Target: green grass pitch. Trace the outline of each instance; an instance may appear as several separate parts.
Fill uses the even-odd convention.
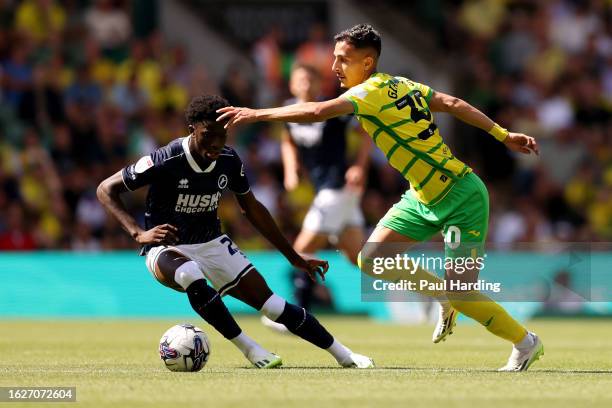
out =
[[[372,356],[378,367],[372,370],[338,369],[330,355],[290,335],[280,335],[266,329],[253,317],[240,317],[239,321],[247,333],[284,358],[284,368],[265,371],[248,368],[246,361],[234,347],[196,317],[190,321],[206,330],[212,344],[212,354],[207,366],[200,373],[172,373],[164,367],[157,354],[158,339],[167,328],[179,321],[106,320],[70,321],[0,321],[0,386],[77,386],[77,403],[47,404],[43,406],[92,407],[264,407],[404,407],[556,407],[612,407],[612,324],[605,320],[534,320],[528,326],[543,338],[546,355],[526,373],[498,373],[493,370],[503,365],[511,348],[478,325],[459,325],[447,342],[435,345],[430,342],[432,326],[404,326],[376,323],[364,318],[326,317],[321,319],[335,335],[354,350]],[[19,406],[31,407],[39,404],[23,403]],[[0,403],[0,408],[19,404]]]

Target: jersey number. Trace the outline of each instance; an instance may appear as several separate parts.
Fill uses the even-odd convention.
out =
[[[230,255],[232,256],[238,252],[239,252],[239,248],[235,247],[233,242],[230,238],[226,237],[225,237],[220,240],[220,243],[225,244],[227,244],[227,248]]]
[[[444,240],[447,247],[451,249],[456,249],[459,247],[461,240],[461,230],[456,226],[449,226],[446,233]]]
[[[422,95],[420,91],[414,92],[416,93],[406,95],[396,102],[395,104],[398,110],[401,110],[403,107],[408,106],[410,107],[410,117],[412,121],[417,122],[422,119],[429,121],[431,122],[432,116],[428,108],[424,105]]]

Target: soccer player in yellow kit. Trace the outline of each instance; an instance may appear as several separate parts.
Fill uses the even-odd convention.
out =
[[[455,157],[442,139],[431,112],[446,112],[471,125],[485,130],[511,150],[525,154],[538,153],[537,143],[531,136],[507,131],[478,110],[459,98],[435,91],[429,87],[405,78],[377,72],[376,68],[381,50],[381,38],[370,24],[360,24],[335,35],[334,63],[332,68],[346,92],[335,99],[322,102],[301,103],[278,108],[256,110],[247,108],[231,107],[223,108],[219,121],[230,118],[226,126],[232,126],[259,121],[318,122],[334,117],[353,113],[376,144],[385,154],[391,166],[398,170],[410,183],[410,188],[383,218],[369,238],[360,255],[363,272],[368,273],[366,265],[386,251],[389,245],[403,245],[405,249],[418,242],[428,240],[433,234],[442,231],[445,236],[446,256],[458,256],[457,243],[464,245],[471,257],[482,256],[487,233],[489,209],[488,193],[484,184],[471,168]],[[495,302],[479,292],[443,293],[424,289],[423,294],[432,296],[440,301],[440,318],[433,335],[433,341],[437,343],[452,333],[458,311],[479,322],[495,335],[511,342],[514,347],[506,365],[499,371],[524,371],[543,354],[543,345],[538,336],[528,331]],[[420,269],[413,277],[439,283],[439,278]],[[477,277],[477,269],[466,275],[447,270],[447,277]],[[400,270],[396,275],[387,274],[385,279],[396,280],[402,277]]]

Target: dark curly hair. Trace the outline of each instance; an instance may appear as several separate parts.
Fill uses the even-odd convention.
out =
[[[382,47],[380,34],[369,24],[365,23],[356,25],[335,35],[333,40],[336,42],[344,41],[352,45],[356,48],[361,49],[371,47],[376,51],[378,57],[380,56]]]
[[[226,99],[220,96],[214,95],[203,95],[192,98],[186,110],[185,115],[186,121],[188,125],[194,125],[197,123],[215,122],[219,115],[216,111],[219,109],[230,105]]]

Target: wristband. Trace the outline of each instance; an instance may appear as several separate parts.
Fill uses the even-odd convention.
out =
[[[509,131],[496,123],[494,125],[488,132],[490,134],[496,139],[501,142],[505,142],[504,141],[507,137],[509,133]]]

